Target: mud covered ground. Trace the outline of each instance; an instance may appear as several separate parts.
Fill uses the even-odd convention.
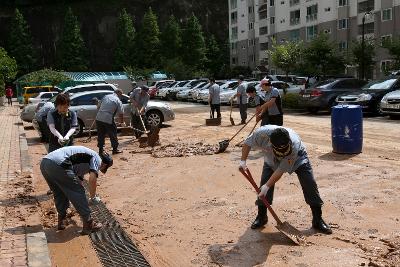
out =
[[[224,109],[222,126],[205,126],[205,119],[208,115],[208,107],[185,104],[175,104],[176,119],[160,130],[160,145],[154,148],[142,148],[128,136],[121,136],[120,143],[125,153],[114,157],[114,165],[105,176],[100,176],[98,192],[107,205],[132,237],[153,266],[364,266],[399,266],[400,218],[400,169],[398,137],[400,130],[400,122],[369,118],[364,120],[364,150],[360,155],[338,155],[331,152],[330,116],[324,115],[315,116],[299,114],[285,115],[284,124],[298,132],[307,146],[321,195],[325,203],[323,208],[325,220],[332,225],[334,234],[329,236],[318,234],[311,229],[311,213],[303,198],[302,192],[296,175],[286,175],[277,183],[273,206],[283,221],[288,221],[307,236],[307,246],[295,246],[274,227],[275,223],[270,215],[268,226],[260,230],[251,230],[249,226],[256,215],[255,194],[252,188],[237,170],[241,148],[234,145],[242,139],[251,128],[251,124],[233,141],[225,153],[216,155],[212,153],[219,141],[231,137],[241,126],[230,126],[228,109]],[[63,235],[65,242],[60,241],[54,231],[49,228],[50,237],[58,241],[51,244],[53,261],[71,254],[79,258],[78,247],[83,247],[89,252],[83,262],[94,266],[98,263],[88,241],[74,234],[78,226],[72,224]],[[263,155],[259,152],[252,152],[248,164],[257,181],[261,173]],[[32,138],[30,147],[34,162],[38,162],[43,153],[41,145],[34,144],[34,130],[28,133]],[[86,138],[81,138],[75,143],[96,148],[96,138],[87,144],[81,142]],[[71,249],[67,250],[60,251],[66,242]],[[238,111],[234,111],[234,120],[239,121]],[[53,214],[43,214],[44,221]],[[52,201],[47,200],[49,208]]]

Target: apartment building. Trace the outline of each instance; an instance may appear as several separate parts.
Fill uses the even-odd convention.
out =
[[[352,40],[362,38],[362,22],[365,17],[364,30],[364,38],[373,38],[378,46],[387,38],[400,37],[400,0],[267,0],[254,0],[257,2],[245,0],[229,0],[230,20],[231,65],[250,66],[253,70],[255,66],[265,66],[271,73],[280,72],[270,64],[267,51],[271,49],[272,37],[279,42],[301,40],[306,43],[313,39],[318,33],[323,32],[329,34],[330,38],[338,43],[338,49],[344,52],[348,50]],[[385,49],[377,48],[375,57],[376,65],[374,72],[367,76],[378,78],[384,76],[384,70],[391,62],[390,56]],[[256,42],[255,47],[260,49],[254,52],[246,43],[246,36],[255,37]],[[257,57],[254,62],[241,60],[249,55],[249,51]],[[348,66],[347,73],[357,75],[354,67]],[[256,11],[255,16],[250,16],[249,9],[251,5]],[[252,29],[245,27],[251,22],[255,22]]]

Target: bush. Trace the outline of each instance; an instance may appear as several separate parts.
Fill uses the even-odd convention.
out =
[[[300,101],[301,97],[299,94],[295,93],[287,93],[287,94],[282,96],[282,104],[283,108],[296,109],[301,108],[301,106]]]

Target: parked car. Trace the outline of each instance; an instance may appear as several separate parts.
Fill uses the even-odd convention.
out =
[[[115,85],[106,83],[99,83],[95,84],[87,84],[74,86],[65,88],[62,92],[64,93],[73,94],[83,92],[95,91],[100,90],[105,90],[113,92],[118,89],[117,88]]]
[[[220,98],[221,104],[230,104],[230,102],[229,100],[236,94],[238,85],[231,89],[221,91]],[[256,87],[259,87],[257,86],[261,83],[258,81],[253,81],[249,82],[245,81],[242,83],[247,89],[247,86],[252,85]]]
[[[183,90],[185,90],[193,88],[202,82],[207,82],[207,79],[198,79],[194,80],[191,80],[183,86],[182,87],[178,87],[172,88],[173,89],[167,91],[166,98],[169,100],[177,100],[177,96],[176,98],[177,93]]]
[[[28,104],[28,102],[29,98],[33,98],[43,92],[53,92],[55,91],[59,92],[61,91],[59,88],[51,86],[26,86],[28,87],[23,87],[23,94],[22,92],[23,100],[23,104]]]
[[[154,98],[156,95],[158,90],[164,85],[168,85],[176,81],[172,80],[161,80],[159,81],[154,81],[149,87],[149,92],[150,98]]]
[[[396,119],[400,118],[400,90],[396,90],[384,95],[384,96],[381,101],[380,105],[381,111],[383,115],[388,115],[392,119]]]
[[[321,110],[330,110],[332,106],[336,105],[336,97],[342,94],[347,93],[355,92],[359,90],[362,86],[366,84],[365,81],[353,78],[340,78],[338,79],[328,79],[324,81],[318,83],[313,87],[304,90],[301,101],[302,105],[310,112],[314,114]]]
[[[192,88],[185,89],[178,92],[176,95],[177,100],[186,101],[187,101],[189,97],[189,93],[194,90],[197,90],[202,88],[209,83],[206,81],[204,81],[197,84],[197,85]]]
[[[400,78],[386,78],[388,79],[378,80],[372,81],[365,85],[361,89],[351,93],[341,95],[336,98],[336,102],[340,104],[353,104],[360,105],[365,113],[366,112],[373,113],[377,115],[381,114],[381,109],[380,105],[382,98],[388,93],[400,89]]]
[[[60,92],[56,91],[58,92],[44,92],[38,93],[40,94],[35,97],[29,98],[28,101],[29,104],[36,104],[40,102],[45,102],[51,98],[55,95],[56,95]]]
[[[41,102],[37,103],[32,103],[24,106],[20,114],[20,117],[22,121],[27,122],[32,122],[33,118],[34,118],[35,112],[39,103],[46,103],[44,102]]]
[[[101,90],[99,91],[93,91],[87,92],[77,93],[71,96],[71,105],[70,110],[74,111],[77,113],[79,128],[76,135],[78,136],[82,134],[85,129],[89,129],[95,119],[97,112],[97,107],[93,98],[102,99],[104,96],[113,93],[107,90]],[[153,126],[160,126],[164,122],[174,120],[175,116],[174,112],[168,104],[153,101],[149,101],[145,111],[147,119],[149,124]],[[131,108],[130,101],[128,96],[124,94],[121,100],[124,106],[124,120],[126,125],[130,125],[131,114]],[[32,119],[34,115],[34,112],[32,112]]]
[[[166,99],[168,91],[174,89],[172,88],[181,87],[187,84],[189,82],[185,80],[186,81],[179,81],[172,85],[165,88],[159,89],[156,95],[157,98]]]

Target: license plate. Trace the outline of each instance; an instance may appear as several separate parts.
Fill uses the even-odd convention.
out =
[[[400,104],[389,104],[388,103],[387,108],[396,109],[400,109]]]
[[[310,94],[303,94],[303,98],[310,98]]]

